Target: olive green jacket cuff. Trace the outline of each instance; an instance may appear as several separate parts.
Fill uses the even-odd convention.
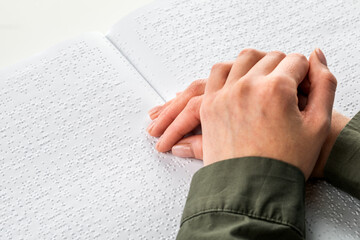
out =
[[[217,162],[201,169],[193,176],[177,239],[279,239],[304,239],[304,197],[305,179],[303,173],[297,168],[284,162],[272,159],[259,157],[243,157]]]
[[[360,111],[345,127],[337,138],[324,169],[325,179],[333,185],[339,188],[360,199]]]

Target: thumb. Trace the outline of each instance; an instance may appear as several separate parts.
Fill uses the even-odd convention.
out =
[[[323,118],[330,119],[332,111],[335,94],[337,83],[337,81],[333,74],[328,70],[326,59],[322,51],[318,48],[311,53],[309,61],[309,76],[310,88],[307,105],[304,111],[310,115],[315,114]]]
[[[189,137],[188,137],[181,140],[175,145],[172,148],[172,154],[176,156],[185,158],[187,157],[199,159],[203,160],[202,140],[202,135],[194,135]]]

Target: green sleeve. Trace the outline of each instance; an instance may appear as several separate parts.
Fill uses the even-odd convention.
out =
[[[360,199],[360,111],[345,127],[337,138],[324,169],[325,179],[333,185],[339,188]]]
[[[290,239],[294,240],[305,239],[304,226],[304,195],[305,179],[303,173],[297,168],[284,162],[268,158],[254,157],[245,157],[221,161],[202,168],[193,177],[177,237],[178,240],[189,240],[204,239],[208,240],[247,239],[261,239],[265,240],[272,239]]]

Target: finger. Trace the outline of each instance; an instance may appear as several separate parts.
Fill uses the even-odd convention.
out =
[[[286,76],[290,79],[294,80],[296,84],[296,87],[303,81],[307,74],[309,69],[309,63],[305,56],[301,54],[299,54],[293,53],[295,54],[290,54],[285,57],[276,67],[270,75],[275,76]]]
[[[241,51],[241,52],[234,63],[232,67],[225,85],[231,85],[238,80],[243,76],[261,59],[267,54],[264,52],[253,49],[245,49]]]
[[[207,83],[206,85],[205,92],[214,92],[222,88],[224,85],[231,69],[233,62],[226,62],[224,63],[218,63],[213,66]]]
[[[191,99],[187,105],[184,109],[176,118],[165,131],[159,140],[156,146],[156,149],[161,152],[166,152],[170,150],[173,146],[175,144],[187,134],[196,128],[200,123],[200,108],[202,100],[202,96],[198,96]]]
[[[286,56],[285,54],[279,51],[273,51],[268,53],[251,68],[247,74],[250,75],[267,75],[273,71],[277,66]]]
[[[147,130],[150,135],[156,137],[161,136],[168,127],[174,120],[183,110],[191,98],[204,94],[206,84],[206,80],[201,80],[197,80],[192,83],[182,94],[175,98],[173,102],[172,102],[165,108],[161,112],[155,120],[149,126]]]
[[[310,90],[307,105],[305,111],[311,114],[318,115],[330,119],[331,117],[332,110],[335,94],[337,83],[336,79],[332,73],[328,70],[326,63],[326,59],[324,55],[320,49],[316,49],[311,55],[309,61],[310,67],[309,72]]]
[[[154,108],[150,109],[148,113],[151,119],[152,120],[156,119],[161,113],[161,112],[174,102],[174,100],[180,96],[184,91],[181,91],[176,93],[176,97],[167,102],[163,105],[155,106]],[[205,88],[205,84],[203,87],[203,92]]]
[[[202,135],[195,135],[183,139],[177,143],[177,144],[172,147],[172,154],[179,157],[183,157],[185,158],[187,157],[199,159],[203,159],[202,139]]]
[[[176,100],[176,97],[167,102],[163,105],[160,105],[153,108],[148,112],[149,115],[152,120],[156,119],[162,112]]]

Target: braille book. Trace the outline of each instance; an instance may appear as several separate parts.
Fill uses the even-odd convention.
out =
[[[244,1],[232,0],[174,0],[169,1],[157,1],[137,11],[115,24],[108,34],[88,33],[60,44],[14,66],[0,70],[0,239],[174,239],[178,230],[183,209],[192,175],[202,166],[201,161],[177,158],[168,153],[158,153],[154,148],[156,139],[147,135],[145,130],[150,121],[146,113],[150,108],[169,100],[196,79],[207,78],[212,65],[218,62],[234,59],[243,48],[251,47],[266,51],[279,50],[286,53],[299,52],[307,56],[318,46],[326,53],[329,67],[338,79],[338,88],[334,108],[350,118],[360,110],[360,9],[358,0],[327,1],[259,0]],[[306,198],[306,228],[307,239],[360,239],[360,201],[323,181],[308,183]]]

